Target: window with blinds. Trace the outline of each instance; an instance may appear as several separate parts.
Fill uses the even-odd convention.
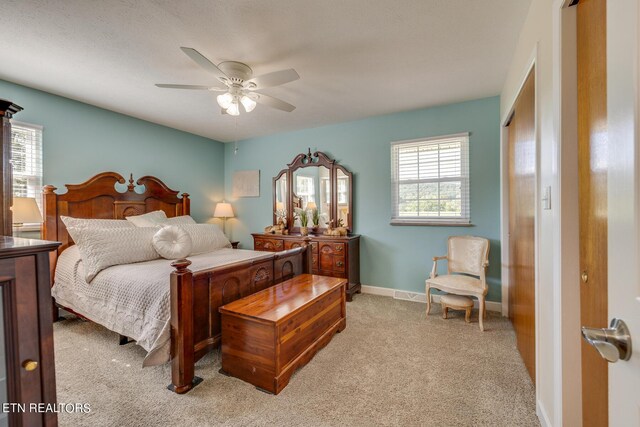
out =
[[[441,224],[470,224],[469,175],[469,133],[457,134],[418,140],[394,142],[391,146],[392,192],[392,224],[414,224],[418,225]]]
[[[11,156],[13,168],[13,195],[20,197],[31,197],[35,198],[41,210],[42,174],[42,127],[35,125],[12,121],[11,132]]]

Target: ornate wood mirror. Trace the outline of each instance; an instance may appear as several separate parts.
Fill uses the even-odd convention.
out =
[[[311,153],[310,148],[307,154],[302,153],[296,156],[273,180],[273,216],[274,226],[278,221],[278,216],[285,217],[287,228],[294,233],[300,228],[300,221],[294,218],[295,209],[304,209],[310,212],[317,210],[318,222],[318,231],[322,232],[333,220],[333,227],[338,226],[339,220],[351,233],[353,229],[353,177],[352,173],[322,152]],[[309,227],[313,227],[313,219],[309,218]]]

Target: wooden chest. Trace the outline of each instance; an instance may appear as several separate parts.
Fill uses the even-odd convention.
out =
[[[290,378],[295,371],[309,362],[317,352],[329,342],[335,333],[343,330],[346,325],[346,308],[345,301],[346,279],[304,274],[291,279],[257,293],[233,302],[220,308],[222,319],[222,372],[241,379],[271,393],[278,394],[288,383]]]
[[[279,235],[259,233],[252,234],[254,241],[254,250],[263,251],[280,251],[302,246],[305,238],[309,238],[312,249],[312,273],[327,276],[343,278],[347,279],[347,301],[351,301],[354,294],[361,291],[360,274],[360,263],[359,250],[360,236],[356,234],[342,237],[336,236],[313,235],[303,236],[294,234],[288,235]]]

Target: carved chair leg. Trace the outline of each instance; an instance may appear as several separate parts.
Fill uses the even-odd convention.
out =
[[[465,321],[466,323],[470,323],[471,307],[469,307],[465,309]]]
[[[485,302],[484,297],[480,297],[479,300],[479,326],[481,331],[484,331],[483,321],[485,314]]]
[[[442,307],[442,317],[443,319],[447,319],[448,311],[448,307],[443,304]]]
[[[431,307],[431,296],[430,287],[427,283],[426,288],[426,316],[429,316]]]

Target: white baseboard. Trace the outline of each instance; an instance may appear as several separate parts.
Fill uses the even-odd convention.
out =
[[[552,423],[551,423],[543,406],[541,402],[538,399],[536,406],[536,413],[542,427],[552,427]]]
[[[361,292],[368,294],[391,297],[395,299],[405,300],[423,303],[426,303],[426,294],[388,288],[366,285],[362,285]],[[502,312],[502,302],[486,301],[486,307],[488,311]],[[440,300],[440,296],[432,293],[432,301],[437,304]],[[477,308],[478,304],[477,300],[474,300],[474,307]]]

